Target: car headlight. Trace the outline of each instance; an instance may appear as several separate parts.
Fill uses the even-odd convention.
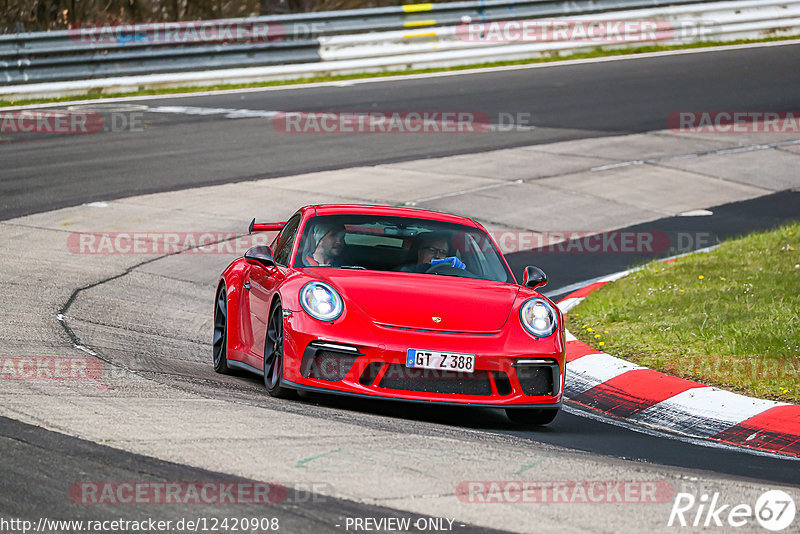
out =
[[[556,329],[558,325],[558,316],[554,308],[546,301],[540,298],[532,298],[525,302],[520,309],[520,320],[525,329],[533,335],[537,337],[546,337],[552,334]]]
[[[343,302],[341,297],[335,289],[329,285],[322,282],[314,281],[306,284],[300,291],[300,302],[302,307],[308,314],[317,319],[323,321],[332,321],[339,317],[343,311]]]

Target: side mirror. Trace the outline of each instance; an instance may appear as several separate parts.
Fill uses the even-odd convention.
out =
[[[275,266],[275,261],[272,250],[269,246],[262,245],[253,247],[247,250],[244,255],[245,260],[251,263],[256,263],[266,268],[270,268]]]
[[[523,281],[522,286],[534,289],[538,287],[545,286],[548,282],[548,277],[541,269],[535,266],[527,266],[524,271],[523,276]]]

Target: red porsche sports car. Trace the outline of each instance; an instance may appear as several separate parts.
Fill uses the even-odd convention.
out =
[[[251,223],[250,231],[280,231],[271,246],[254,246],[224,269],[217,288],[214,315],[213,361],[216,372],[225,373],[234,367],[262,375],[269,394],[286,398],[300,390],[431,403],[443,403],[504,408],[510,419],[523,424],[546,424],[552,421],[561,406],[565,369],[565,340],[562,314],[552,302],[535,290],[548,282],[545,274],[535,266],[526,267],[522,285],[518,284],[494,241],[479,223],[464,217],[412,208],[354,205],[320,205],[303,207],[284,223]]]

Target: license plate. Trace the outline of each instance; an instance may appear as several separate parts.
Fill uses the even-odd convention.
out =
[[[454,353],[416,349],[408,349],[407,354],[406,367],[433,369],[448,371],[473,373],[475,365],[475,354]]]

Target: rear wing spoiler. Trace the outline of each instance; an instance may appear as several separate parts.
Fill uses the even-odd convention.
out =
[[[249,226],[249,234],[256,232],[273,231],[280,232],[286,223],[287,222],[267,223],[264,222],[260,223],[256,223],[256,219],[254,217]]]

